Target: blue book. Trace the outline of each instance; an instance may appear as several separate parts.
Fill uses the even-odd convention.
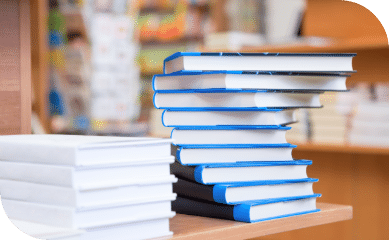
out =
[[[172,151],[175,156],[177,161],[184,165],[196,165],[211,164],[234,163],[257,162],[263,161],[267,162],[272,161],[293,161],[292,151],[296,146],[289,143],[285,143],[283,144],[268,144],[232,145],[228,146],[218,145],[210,145],[206,146],[204,145],[180,146],[174,146]]]
[[[198,127],[184,127],[174,128],[171,133],[171,137],[174,145],[183,146],[194,146],[211,147],[215,145],[227,147],[254,145],[265,144],[272,145],[287,144],[285,135],[287,130],[291,129],[290,127],[274,126],[219,126],[215,127],[209,126],[200,126]]]
[[[245,109],[257,109],[280,108],[306,108],[321,107],[319,96],[320,92],[307,92],[295,91],[291,92],[279,91],[255,90],[244,90],[210,89],[200,89],[198,90],[162,90],[154,92],[153,100],[154,106],[158,109],[180,110],[209,109],[215,110],[222,109],[236,110]]]
[[[307,196],[301,196],[287,199],[272,199],[257,201],[253,201],[235,205],[229,205],[200,200],[178,196],[176,200],[172,202],[172,210],[178,213],[183,214],[193,215],[216,218],[220,218],[250,223],[299,215],[321,211],[316,208],[316,198],[321,196],[319,193]]]
[[[271,180],[252,182],[244,182],[232,184],[203,185],[186,179],[179,178],[177,182],[173,183],[173,192],[181,196],[202,200],[226,204],[237,204],[249,201],[255,201],[271,199],[282,199],[286,200],[292,198],[300,196],[306,196],[314,194],[312,186],[314,182],[318,182],[318,179],[306,178],[302,179],[280,180]]]
[[[332,73],[286,72],[274,72],[252,71],[200,71],[198,72],[184,71],[174,73],[153,75],[152,86],[154,91],[167,90],[211,89],[231,89],[240,90],[245,89],[270,90],[311,91],[347,91],[346,84],[346,80],[350,75],[346,74]]]
[[[282,71],[286,71],[319,72],[333,72],[344,73],[353,71],[352,64],[352,58],[357,54],[327,53],[235,53],[221,52],[217,53],[201,52],[178,52],[168,57],[164,61],[164,73],[167,74],[184,70],[187,71],[269,71],[273,72]]]
[[[227,109],[221,110],[188,110],[177,111],[165,109],[162,114],[162,124],[166,127],[185,127],[208,126],[261,126],[259,125],[276,126],[285,125],[293,123],[297,121],[294,113],[296,109],[270,109],[262,110],[254,109],[252,110],[244,109],[233,111]]]
[[[306,160],[295,160],[291,161],[263,162],[230,163],[220,164],[211,164],[192,166],[184,166],[177,162],[171,164],[170,172],[180,178],[187,179],[199,183],[207,185],[222,184],[233,184],[243,182],[252,182],[272,180],[286,180],[308,178],[306,171],[307,166],[312,164],[312,161]]]

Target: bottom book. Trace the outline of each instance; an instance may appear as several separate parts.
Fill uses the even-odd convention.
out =
[[[322,196],[319,194],[314,194],[312,195],[290,198],[288,200],[282,199],[276,199],[257,201],[251,201],[235,205],[228,205],[189,198],[179,197],[174,201],[172,203],[172,210],[178,213],[208,217],[219,218],[245,222],[249,222],[249,223],[262,221],[286,217],[298,215],[320,211],[320,210],[316,208],[316,198]]]
[[[172,236],[173,233],[169,230],[169,219],[175,215],[174,211],[170,213],[158,216],[154,219],[145,219],[141,221],[131,222],[115,225],[93,228],[82,229],[58,228],[51,226],[38,224],[30,222],[15,220],[11,219],[12,222],[23,232],[35,238],[51,240],[104,240],[108,239],[123,240],[136,240],[153,238],[166,237]]]

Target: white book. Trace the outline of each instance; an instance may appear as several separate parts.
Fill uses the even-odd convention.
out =
[[[104,164],[127,162],[133,160],[158,158],[170,156],[170,139],[144,138],[93,136],[63,135],[16,135],[0,136],[0,160],[11,161],[27,162],[78,166]]]
[[[245,145],[268,144],[286,144],[285,132],[291,128],[286,127],[270,128],[266,127],[262,128],[238,128],[226,127],[224,128],[207,128],[185,129],[177,128],[173,129],[171,136],[173,140],[173,144],[181,146],[184,145]]]
[[[271,73],[265,72],[218,71],[216,72],[184,72],[168,74],[154,75],[153,80],[153,86],[154,90],[174,90],[197,89],[257,89],[296,90],[311,90],[334,91],[343,91],[347,90],[346,85],[346,80],[349,75],[339,74],[322,74],[304,73],[282,72]]]
[[[294,112],[296,110],[289,110],[257,111],[186,111],[173,111],[167,109],[162,114],[162,124],[167,127],[190,126],[211,126],[252,125],[283,125],[292,123],[297,121]]]
[[[130,202],[137,202],[162,196],[165,196],[173,193],[172,188],[172,183],[178,180],[172,175],[164,177],[152,177],[145,179],[136,179],[102,187],[78,189],[67,187],[63,187],[19,181],[0,179],[0,188],[1,196],[6,199],[23,201],[51,205],[80,208],[106,205],[115,203]]]
[[[299,107],[321,107],[319,93],[304,93],[276,92],[254,91],[234,91],[227,90],[223,91],[215,91],[199,92],[195,91],[181,92],[156,92],[154,95],[154,105],[156,108],[177,109],[198,109],[207,108],[211,109],[228,108],[276,108]]]
[[[189,148],[183,147],[179,148],[176,153],[176,157],[179,162],[184,165],[194,165],[205,164],[226,163],[250,162],[267,161],[289,161],[293,160],[292,155],[292,145],[288,146],[280,147],[264,147],[256,146],[258,147],[235,148]]]
[[[110,206],[104,205],[104,206],[89,208],[80,208],[57,206],[12,200],[2,198],[2,203],[5,211],[8,217],[13,219],[38,223],[59,227],[68,228],[87,228],[107,226],[130,222],[141,221],[146,218],[150,219],[155,218],[161,215],[168,215],[171,211],[171,201],[175,200],[177,194],[171,194],[166,196],[162,196],[152,199],[151,198],[146,201],[134,202],[118,204],[113,204]]]
[[[99,188],[113,185],[123,183],[123,181],[146,179],[150,177],[162,176],[166,176],[170,175],[169,168],[170,163],[174,162],[174,157],[171,156],[166,158],[144,161],[111,165],[88,166],[80,167],[62,166],[56,165],[1,161],[0,162],[0,179],[5,179],[52,185],[66,187],[71,187],[77,189]]]
[[[120,224],[100,227],[82,229],[60,228],[47,225],[11,219],[12,222],[23,232],[35,238],[51,240],[105,240],[110,239],[114,236],[116,240],[138,240],[162,237],[170,237],[173,233],[169,229],[169,218],[172,218],[175,214],[173,211],[168,214],[163,215],[150,219],[142,219],[142,221],[134,222],[128,222]]]
[[[211,53],[189,52],[178,52],[165,59],[164,73],[166,74],[184,70],[193,71],[213,71],[222,70],[235,71],[302,71],[327,72],[331,71],[342,72],[346,72],[353,71],[352,64],[352,59],[356,54],[340,54],[318,53]]]

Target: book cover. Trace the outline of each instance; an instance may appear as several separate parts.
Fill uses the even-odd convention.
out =
[[[291,71],[318,72],[338,72],[342,73],[352,71],[352,58],[357,54],[347,53],[252,53],[208,52],[178,52],[168,57],[164,61],[164,73],[167,74],[177,72],[182,70],[197,71],[216,71],[220,70],[237,71]]]
[[[297,121],[294,109],[277,109],[255,110],[257,109],[250,110],[244,109],[236,111],[224,110],[188,110],[176,111],[165,109],[162,113],[162,124],[166,127],[185,127],[208,126],[257,126],[261,125],[274,126],[288,125]]]
[[[245,182],[229,184],[204,185],[189,180],[180,178],[177,182],[173,184],[173,191],[180,196],[226,204],[237,204],[249,201],[253,201],[269,199],[288,199],[292,197],[312,195],[313,191],[312,187],[313,183],[318,181],[318,179],[306,178],[300,179],[259,181],[253,182]]]
[[[296,146],[289,143],[285,143],[283,144],[250,144],[224,146],[222,145],[207,145],[209,146],[202,145],[180,146],[173,145],[172,149],[172,153],[175,157],[177,161],[184,165],[218,164],[225,163],[251,162],[266,161],[289,161],[293,160],[292,151]]]
[[[185,90],[180,91],[170,90],[162,90],[154,92],[153,101],[155,108],[159,109],[182,110],[207,109],[212,110],[227,109],[231,111],[245,109],[249,110],[256,109],[263,109],[276,108],[280,109],[285,108],[317,108],[322,106],[320,103],[320,92],[290,91],[278,91],[256,90],[237,90],[213,89],[211,90]]]
[[[264,71],[196,71],[194,72],[186,70],[168,74],[158,74],[153,76],[152,85],[154,91],[169,90],[184,91],[182,90],[219,89],[230,89],[241,90],[246,89],[267,90],[314,91],[347,91],[346,84],[346,79],[351,76],[348,74],[331,73],[295,72],[280,71],[276,72]]]
[[[243,182],[251,182],[271,180],[281,180],[294,179],[307,178],[306,167],[312,164],[312,161],[304,160],[295,160],[293,161],[261,162],[232,163],[200,165],[196,166],[184,166],[177,162],[173,163],[170,167],[172,174],[179,178],[188,179],[206,185],[223,184]]]

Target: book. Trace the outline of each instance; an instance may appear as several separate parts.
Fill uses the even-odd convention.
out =
[[[168,57],[164,61],[164,73],[167,74],[184,70],[191,71],[216,71],[220,70],[237,71],[293,71],[316,72],[338,72],[340,73],[353,71],[352,64],[352,58],[357,54],[325,53],[235,53],[227,53],[217,52],[213,53],[205,52],[177,52]]]
[[[183,71],[175,73],[154,75],[152,85],[154,91],[165,90],[177,90],[200,89],[257,89],[266,90],[270,89],[279,90],[283,90],[338,91],[346,91],[346,79],[351,75],[332,73],[317,73],[295,72],[267,72],[259,71],[255,72],[251,71],[201,71],[197,72]]]
[[[176,159],[180,164],[185,165],[217,164],[226,163],[251,162],[266,161],[284,161],[293,160],[292,155],[292,150],[297,146],[287,143],[270,146],[266,145],[237,146],[229,147],[220,147],[216,146],[210,147],[198,146],[178,147],[175,153]]]
[[[123,224],[112,225],[100,227],[82,229],[60,228],[47,225],[11,219],[12,223],[20,230],[30,236],[41,239],[56,240],[104,240],[109,239],[115,236],[115,240],[129,240],[129,235],[134,239],[146,239],[162,237],[170,237],[173,233],[169,229],[169,218],[173,217],[176,213],[172,212],[162,217],[162,215],[155,219],[143,219],[142,221],[134,222],[127,222]]]
[[[151,177],[144,179],[135,179],[131,181],[123,181],[115,184],[99,187],[78,189],[67,187],[63,187],[44,184],[39,184],[27,182],[2,179],[0,179],[0,188],[1,196],[6,199],[15,200],[52,205],[70,207],[76,207],[80,208],[98,206],[103,206],[109,204],[125,202],[140,201],[156,198],[160,196],[172,195],[172,183],[178,180],[172,175],[167,176]]]
[[[262,110],[248,110],[228,111],[230,110],[222,111],[221,110],[215,111],[194,111],[190,110],[186,111],[174,111],[167,109],[165,109],[162,114],[162,124],[166,127],[175,127],[206,126],[243,126],[250,125],[248,126],[265,125],[286,125],[297,121],[294,114],[295,110],[291,109],[279,110],[280,109]]]
[[[195,215],[207,217],[220,218],[251,223],[256,222],[292,216],[315,212],[320,211],[320,210],[316,208],[316,198],[320,196],[320,194],[315,194],[307,196],[293,198],[286,200],[282,199],[278,199],[258,201],[253,201],[235,205],[229,205],[181,197],[177,197],[177,199],[172,202],[172,210],[182,214]]]
[[[282,108],[286,108],[321,107],[319,96],[319,93],[295,92],[276,92],[272,91],[250,90],[195,90],[167,91],[157,91],[154,93],[153,102],[155,107],[162,109],[179,110],[208,109],[217,110],[221,109],[238,110],[243,108],[248,110],[253,109]]]
[[[171,201],[176,200],[176,194],[171,194],[168,196],[161,196],[158,198],[151,199],[135,202],[106,205],[100,207],[96,206],[88,208],[78,208],[58,206],[34,203],[1,198],[3,207],[8,217],[13,219],[38,223],[65,228],[85,228],[100,227],[121,224],[128,222],[142,221],[144,219],[150,219],[157,218],[162,215],[166,215],[171,213]]]
[[[318,182],[318,179],[305,178],[303,179],[281,180],[250,182],[246,182],[231,184],[204,185],[191,181],[183,179],[179,179],[176,183],[173,184],[173,191],[180,196],[226,204],[235,204],[252,201],[281,198],[287,199],[292,197],[305,196],[314,194],[312,186],[314,182]]]
[[[172,131],[171,136],[174,145],[187,146],[195,145],[200,146],[221,145],[230,147],[244,145],[252,145],[265,144],[269,146],[273,146],[277,144],[286,144],[285,132],[291,128],[289,127],[254,126],[246,127],[234,127],[226,126],[224,127],[207,127],[185,128],[174,128]]]
[[[16,135],[0,136],[0,160],[11,161],[38,163],[61,165],[83,166],[94,165],[109,164],[133,161],[134,160],[160,158],[170,156],[171,139],[146,138],[128,137],[94,136],[47,134],[45,135]]]
[[[295,160],[293,161],[265,162],[232,163],[199,165],[197,166],[184,166],[176,162],[171,165],[171,173],[175,175],[176,177],[186,179],[207,185],[246,182],[296,179],[307,178],[306,167],[312,164],[312,161],[304,160]]]
[[[0,160],[0,179],[4,179],[51,185],[74,188],[79,190],[83,189],[100,188],[114,185],[121,184],[125,181],[129,181],[145,179],[152,177],[162,176],[166,176],[170,175],[169,166],[174,161],[174,157],[170,156],[162,159],[155,159],[146,161],[142,160],[137,162],[107,165],[87,166],[81,166],[75,167],[33,163],[13,162]]]

